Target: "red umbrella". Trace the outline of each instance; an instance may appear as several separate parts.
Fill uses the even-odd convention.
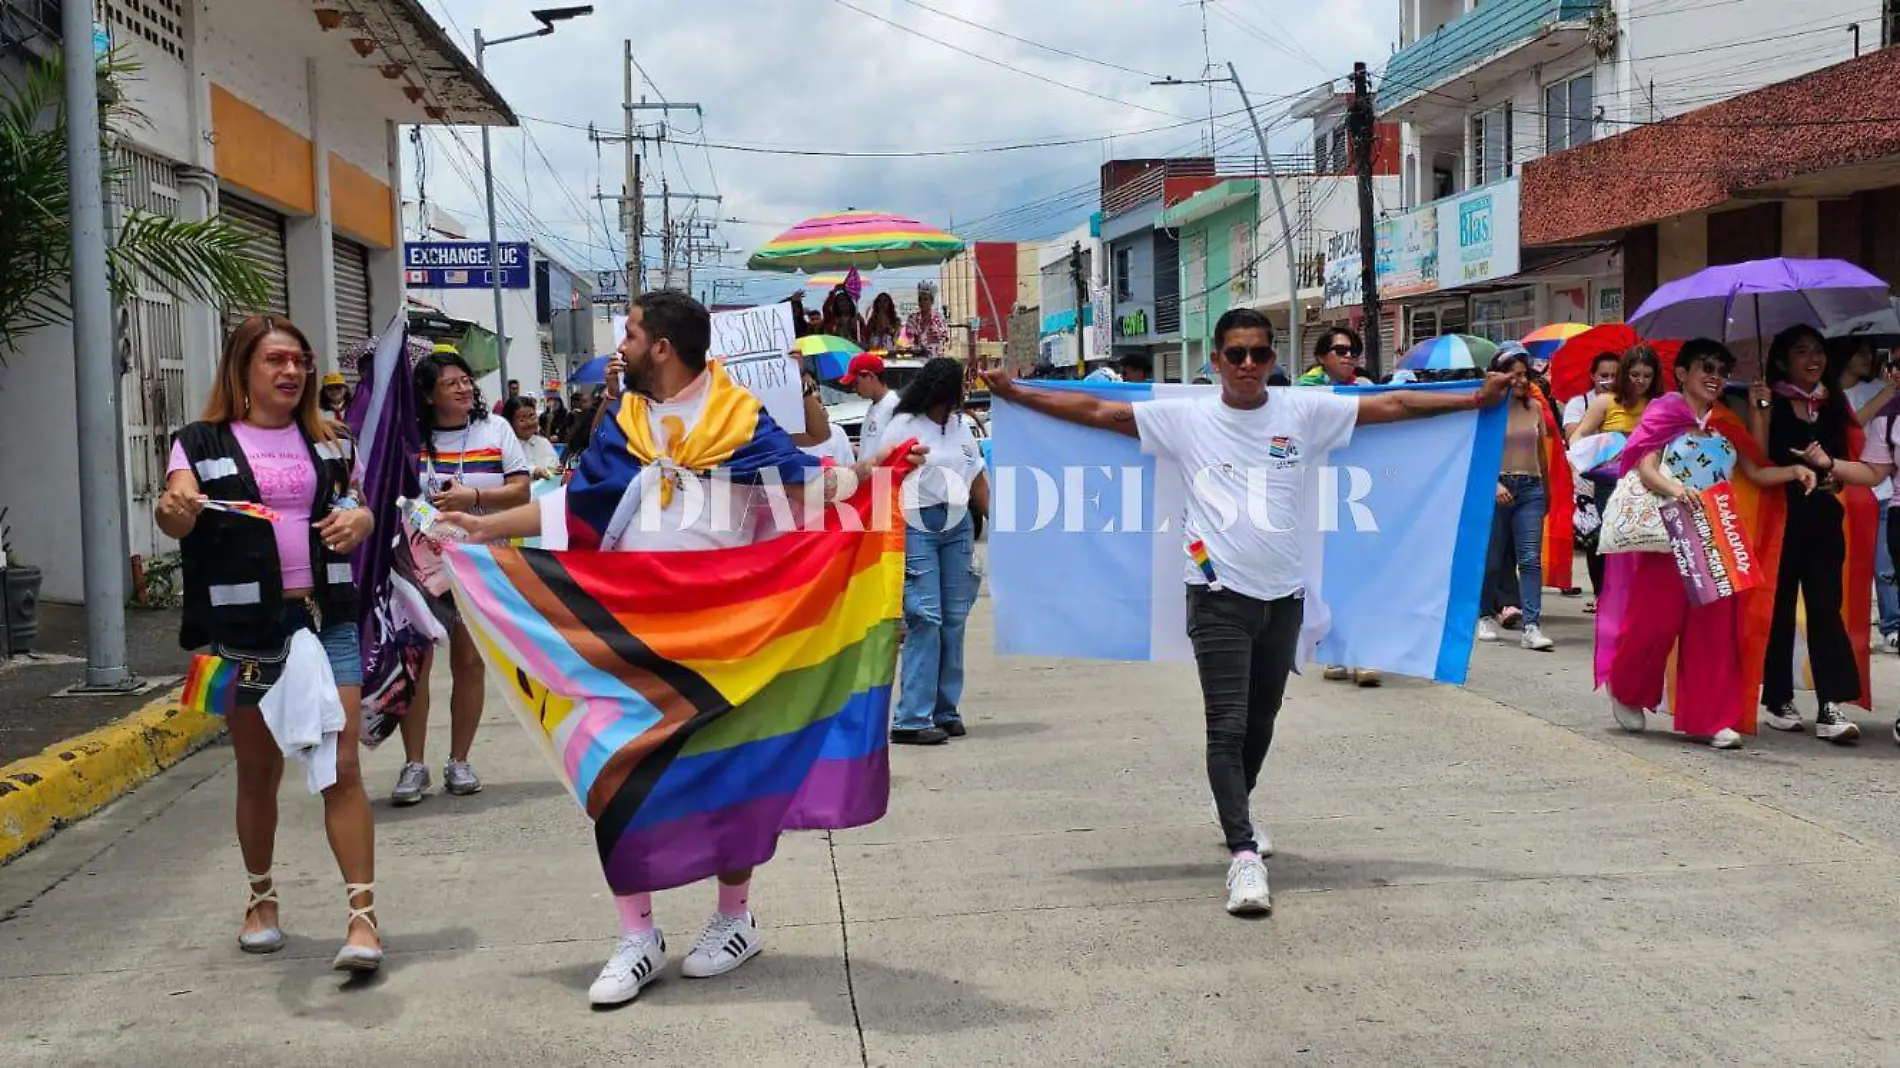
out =
[[[1568,340],[1552,356],[1548,375],[1555,399],[1561,403],[1592,390],[1591,367],[1597,356],[1607,353],[1619,356],[1638,343],[1646,343],[1656,350],[1662,364],[1664,390],[1674,390],[1673,363],[1682,342],[1671,340],[1646,340],[1627,324],[1615,323],[1594,327]]]

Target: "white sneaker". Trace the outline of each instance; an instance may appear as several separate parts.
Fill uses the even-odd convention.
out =
[[[1501,639],[1497,622],[1493,617],[1486,616],[1480,618],[1477,625],[1476,640],[1482,642],[1496,642]]]
[[[1900,632],[1883,635],[1883,646],[1888,653],[1900,653]]]
[[[715,912],[706,929],[683,962],[682,974],[691,978],[713,977],[730,972],[761,952],[762,944],[754,919],[749,911],[745,915],[736,917]]]
[[[657,929],[649,933],[626,935],[621,938],[615,951],[589,989],[589,1002],[596,1006],[613,1006],[632,1001],[643,987],[657,979],[665,962],[665,947],[662,935]]]
[[[1272,910],[1266,867],[1259,859],[1235,858],[1230,865],[1227,877],[1228,898],[1226,909],[1231,915],[1270,915]]]
[[[1797,709],[1791,704],[1765,707],[1761,714],[1761,721],[1773,729],[1785,732],[1801,732],[1805,727]]]
[[[1521,648],[1534,651],[1551,651],[1554,647],[1554,641],[1543,633],[1540,626],[1536,624],[1527,624],[1523,629],[1520,641]]]
[[[1646,727],[1646,717],[1643,709],[1619,703],[1612,695],[1609,700],[1614,720],[1623,730],[1631,732],[1643,732]]]
[[[1725,750],[1740,749],[1742,744],[1742,736],[1734,730],[1725,728],[1708,739],[1707,743],[1711,748]]]

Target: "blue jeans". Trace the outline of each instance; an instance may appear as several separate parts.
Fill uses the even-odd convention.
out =
[[[906,633],[901,652],[899,690],[893,728],[919,730],[959,721],[958,707],[964,680],[964,645],[967,620],[977,594],[979,580],[973,566],[974,539],[972,519],[967,511],[947,531],[948,506],[936,505],[920,509],[920,524],[907,528],[903,608]]]
[[[1511,573],[1515,572],[1518,597],[1526,626],[1540,624],[1542,580],[1541,557],[1547,501],[1543,480],[1539,476],[1508,474],[1500,478],[1501,485],[1512,493],[1512,503],[1498,505],[1494,514],[1490,565],[1494,572],[1486,588],[1496,592],[1489,597],[1488,615],[1497,615],[1510,588]]]
[[[1876,589],[1878,609],[1878,630],[1884,636],[1891,635],[1900,630],[1900,589],[1896,588],[1894,559],[1891,550],[1891,539],[1888,533],[1892,501],[1880,504],[1880,519],[1876,541]]]

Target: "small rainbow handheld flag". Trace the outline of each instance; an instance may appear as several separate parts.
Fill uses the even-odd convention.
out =
[[[1219,591],[1225,588],[1217,578],[1213,564],[1202,539],[1196,537],[1187,543],[1186,550],[1190,558],[1201,571],[1207,582],[1208,590]]]
[[[206,510],[222,512],[259,519],[272,523],[280,522],[283,518],[280,513],[260,503],[244,501],[232,501],[208,499],[201,503]]]
[[[189,708],[217,716],[225,716],[235,705],[236,687],[239,673],[236,663],[214,654],[196,654],[193,658],[179,702]]]

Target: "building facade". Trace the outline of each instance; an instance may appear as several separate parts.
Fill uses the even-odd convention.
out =
[[[1096,213],[1085,223],[1042,245],[1038,257],[1040,300],[1039,352],[1034,367],[1074,369],[1107,359],[1107,352],[1096,339],[1097,304],[1105,295],[1101,280],[1100,214]]]
[[[255,311],[287,315],[307,332],[326,370],[347,346],[378,330],[404,307],[399,228],[398,123],[513,124],[507,105],[415,0],[358,0],[350,13],[283,0],[105,0],[99,11],[110,43],[140,68],[118,88],[144,119],[114,133],[111,149],[129,177],[108,203],[109,220],[137,210],[196,220],[219,214],[251,234],[251,253],[272,286],[265,307],[225,309],[175,297],[154,285],[118,306],[116,341],[124,372],[118,401],[125,434],[125,558],[150,557],[176,548],[150,521],[153,502],[162,490],[171,434],[203,409],[228,325]],[[70,328],[38,330],[0,371],[0,456],[35,459],[0,464],[0,504],[11,504],[12,537],[19,560],[42,568],[47,598],[77,601],[82,593],[73,397],[75,356]],[[13,67],[58,52],[57,26],[31,17],[28,5],[6,6],[3,63]]]
[[[1858,23],[1872,49],[1887,6],[1880,0],[1820,0],[1793,6],[1769,0],[1732,0],[1715,13],[1665,0],[1400,0],[1401,46],[1383,70],[1376,99],[1380,121],[1400,124],[1400,210],[1379,224],[1380,294],[1392,303],[1390,328],[1402,348],[1444,332],[1471,332],[1502,339],[1547,322],[1615,322],[1633,305],[1624,286],[1623,250],[1616,241],[1580,240],[1575,244],[1530,243],[1519,236],[1517,210],[1542,211],[1538,189],[1519,190],[1519,180],[1529,163],[1849,58],[1862,41],[1848,27]],[[1666,156],[1641,162],[1640,171],[1656,174],[1668,169]]]

